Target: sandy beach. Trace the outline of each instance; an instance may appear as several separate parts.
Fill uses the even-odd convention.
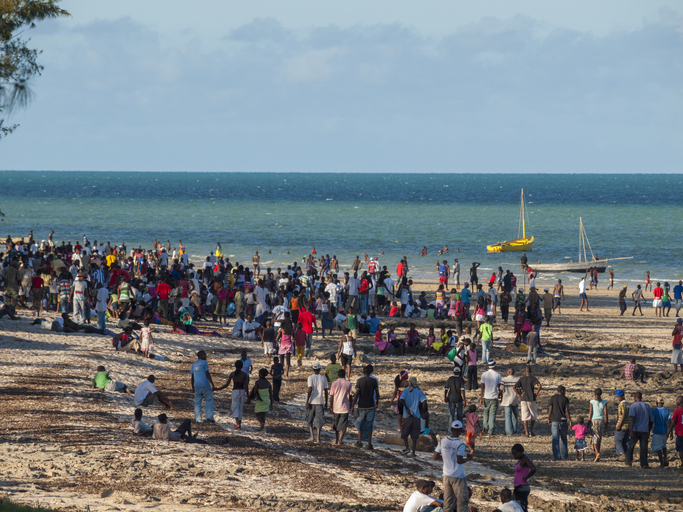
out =
[[[433,461],[431,453],[419,453],[416,459],[402,457],[400,447],[382,443],[385,434],[397,431],[397,414],[388,407],[397,371],[408,368],[428,397],[432,430],[439,438],[447,433],[448,408],[443,402],[443,388],[452,366],[446,358],[377,355],[370,336],[360,336],[351,381],[357,380],[363,363],[372,362],[380,382],[381,401],[375,424],[375,450],[371,452],[354,447],[356,431],[351,425],[343,447],[334,447],[330,412],[320,444],[309,443],[304,419],[305,384],[314,360],[325,365],[338,344],[338,334],[324,340],[314,337],[314,354],[283,383],[282,400],[267,417],[266,433],[258,432],[252,405],[248,407],[242,432],[234,433],[228,390],[216,392],[216,425],[192,425],[209,445],[159,442],[132,436],[130,424],[134,407],[131,396],[90,389],[97,366],[104,365],[114,379],[134,388],[152,372],[158,386],[178,407],[168,413],[172,426],[194,415],[188,370],[198,350],[205,349],[216,384],[222,385],[241,349],[247,349],[256,370],[266,366],[259,342],[169,334],[169,327],[157,326],[156,352],[166,357],[165,362],[113,351],[108,336],[54,333],[32,325],[29,311],[19,310],[21,320],[0,319],[0,413],[4,419],[0,435],[0,495],[22,503],[38,504],[64,510],[110,511],[159,510],[177,512],[208,508],[212,510],[401,510],[419,478],[434,479],[440,493],[441,463]],[[530,498],[530,511],[632,511],[681,510],[683,474],[669,441],[671,467],[662,470],[651,453],[650,469],[630,468],[616,459],[613,440],[614,389],[640,390],[650,405],[660,396],[672,412],[683,383],[683,375],[670,375],[671,332],[676,317],[657,319],[648,303],[643,317],[619,316],[616,291],[589,292],[591,313],[578,313],[578,293],[569,289],[562,313],[553,316],[550,327],[541,330],[546,355],[540,357],[533,371],[542,383],[536,437],[526,438],[520,423],[516,437],[503,436],[503,408],[497,412],[497,436],[477,439],[476,459],[466,466],[474,504],[482,511],[495,510],[499,489],[512,484],[511,445],[520,441],[538,468]],[[609,403],[610,425],[603,443],[602,461],[574,462],[573,435],[569,438],[570,460],[554,461],[551,454],[550,427],[547,423],[548,401],[559,384],[566,385],[572,417],[587,416],[593,388],[601,386]],[[502,350],[514,337],[512,325],[495,324],[493,356],[502,375],[511,364],[520,376],[527,356]],[[631,356],[647,368],[646,384],[615,380]],[[154,423],[163,406],[146,408],[144,421]],[[413,290],[433,292],[435,286],[417,282]],[[478,403],[479,392],[467,391],[468,403]],[[427,320],[419,320],[420,333],[426,334]],[[538,288],[552,284],[539,279]],[[433,321],[435,328],[449,322]]]

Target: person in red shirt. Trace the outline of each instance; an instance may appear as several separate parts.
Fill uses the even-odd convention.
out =
[[[313,328],[315,328],[316,336],[318,333],[318,328],[316,318],[312,311],[312,306],[309,305],[308,309],[301,309],[299,315],[298,320],[301,324],[303,330],[306,334],[306,340],[305,357],[310,357],[312,350],[312,342]]]
[[[39,316],[42,309],[43,288],[44,284],[44,280],[37,275],[32,278],[32,298],[33,308],[36,312],[36,316]]]
[[[667,433],[668,437],[673,440],[674,432],[676,436],[675,445],[675,450],[681,459],[681,465],[680,470],[683,471],[683,396],[678,396],[676,400],[677,409],[675,409],[669,425],[669,429]]]
[[[657,286],[653,291],[654,298],[653,302],[653,306],[655,310],[656,317],[663,316],[663,307],[662,302],[663,290],[661,287],[659,282],[657,282]]]
[[[171,291],[171,287],[167,282],[161,281],[156,288],[159,298],[159,304],[161,308],[163,318],[169,319],[168,318],[169,295]]]
[[[403,276],[404,266],[403,260],[401,260],[401,261],[397,266],[397,275],[399,278]]]

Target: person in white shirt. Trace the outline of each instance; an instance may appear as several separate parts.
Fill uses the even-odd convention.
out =
[[[244,323],[242,333],[244,339],[253,340],[258,339],[258,334],[259,328],[261,324],[253,319],[251,315],[248,315],[246,320]]]
[[[588,298],[586,292],[586,285],[585,281],[587,273],[586,271],[586,273],[579,283],[579,288],[581,303],[580,307],[580,311],[582,311],[585,303],[586,308],[586,312],[589,312],[588,305]]]
[[[451,435],[440,440],[435,450],[434,460],[443,460],[443,482],[444,496],[443,511],[452,512],[457,502],[457,512],[469,512],[469,493],[463,464],[473,460],[473,456],[471,452],[466,455],[467,448],[465,443],[458,438],[463,433],[463,426],[460,421],[456,420],[451,423]]]
[[[157,400],[170,409],[174,409],[175,407],[165,395],[154,386],[155,379],[155,375],[149,375],[148,378],[138,385],[134,394],[134,405],[137,407],[145,407],[154,404]]]
[[[502,400],[500,405],[504,408],[505,416],[505,432],[507,436],[515,435],[517,430],[517,426],[519,402],[519,398],[515,390],[515,386],[519,378],[514,376],[514,368],[508,368],[506,377],[502,378],[503,392]]]
[[[434,498],[430,495],[433,491],[435,485],[435,481],[419,480],[416,483],[417,490],[409,498],[404,507],[403,512],[421,512],[428,509],[432,512],[441,512],[443,501]]]
[[[512,491],[507,488],[503,488],[500,493],[500,497],[501,505],[496,509],[492,512],[524,512],[523,508],[517,502],[512,500]]]
[[[337,285],[333,282],[335,281],[330,281],[330,282],[325,288],[325,292],[329,293],[330,295],[329,299],[331,304],[334,304],[336,308],[337,306]]]
[[[493,360],[489,360],[488,365],[489,370],[482,374],[480,381],[480,405],[484,405],[483,420],[483,429],[488,431],[488,435],[493,435],[495,430],[495,418],[498,406],[498,398],[501,391],[502,377],[495,369],[497,363]]]
[[[329,396],[327,377],[320,375],[321,367],[320,363],[316,362],[312,366],[314,373],[308,377],[307,383],[308,387],[307,398],[305,406],[306,410],[306,419],[310,432],[310,441],[320,442],[320,431],[325,422],[324,411],[327,408]],[[314,438],[314,428],[316,429],[317,434]]]

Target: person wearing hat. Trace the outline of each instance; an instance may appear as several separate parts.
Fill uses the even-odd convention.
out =
[[[449,412],[449,424],[456,420],[462,421],[463,415],[463,409],[467,404],[465,388],[461,374],[462,370],[460,366],[456,366],[453,370],[453,375],[448,378],[444,390],[444,402],[448,404]]]
[[[443,501],[432,497],[429,495],[433,492],[435,485],[435,481],[419,480],[416,483],[416,489],[410,497],[403,508],[403,512],[420,512],[424,510],[431,510],[431,512],[442,512],[442,507]]]
[[[683,336],[683,318],[678,318],[675,326],[672,332],[673,339],[672,342],[672,351],[671,362],[674,367],[674,373],[678,372],[679,365],[681,370],[683,373],[683,352],[682,348]]]
[[[329,398],[328,383],[326,377],[320,374],[321,370],[321,363],[315,362],[312,367],[314,373],[308,377],[307,385],[308,385],[306,405],[306,419],[310,432],[310,441],[320,442],[320,431],[325,422],[324,411],[327,407]],[[314,437],[314,428],[317,434]]]
[[[443,480],[444,496],[443,511],[448,512],[454,512],[457,503],[457,512],[469,512],[469,493],[463,464],[473,460],[473,453],[466,454],[466,444],[459,437],[463,431],[463,426],[460,421],[456,420],[451,423],[451,435],[440,439],[433,456],[434,460],[443,461]]]
[[[546,320],[546,326],[549,327],[550,325],[550,320],[552,316],[553,301],[554,301],[553,295],[549,291],[549,287],[544,287],[544,293],[541,297],[542,301],[543,299],[544,316]]]
[[[615,392],[615,398],[617,402],[617,420],[614,437],[615,451],[620,460],[624,460],[626,452],[628,451],[629,441],[628,437],[629,433],[630,419],[629,412],[630,404],[626,398],[624,390],[616,389]]]
[[[403,418],[401,428],[401,437],[404,441],[405,445],[405,449],[402,453],[409,456],[415,456],[417,442],[420,435],[421,427],[421,418],[428,420],[428,415],[426,397],[424,393],[419,387],[416,377],[409,377],[409,387],[402,392],[399,402],[403,409]],[[412,440],[412,454],[408,441],[409,436]]]
[[[69,298],[69,302],[73,304],[73,310],[74,320],[79,323],[84,320],[85,312],[85,307],[86,301],[90,303],[90,294],[87,280],[86,282],[87,274],[83,271],[79,271],[76,276],[76,280],[73,284]]]
[[[497,361],[489,360],[488,365],[488,370],[482,374],[480,381],[480,405],[484,405],[483,420],[483,426],[489,435],[493,435],[495,431],[495,418],[498,406],[498,399],[502,390],[502,376],[495,370]]]

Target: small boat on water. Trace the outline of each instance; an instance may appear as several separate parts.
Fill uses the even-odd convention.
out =
[[[487,252],[509,252],[516,251],[521,252],[532,251],[532,247],[534,240],[534,236],[526,237],[525,228],[525,212],[524,193],[522,188],[521,195],[520,218],[518,228],[518,239],[501,242],[487,246]],[[522,237],[519,238],[521,230]]]
[[[634,257],[627,257],[600,259],[593,253],[581,217],[580,220],[579,262],[550,263],[544,264],[529,264],[529,268],[534,271],[535,274],[540,273],[557,273],[564,272],[585,273],[590,269],[595,269],[600,273],[604,273],[608,266],[609,262],[618,260],[631,259]],[[589,261],[587,257],[586,245],[592,257]]]

